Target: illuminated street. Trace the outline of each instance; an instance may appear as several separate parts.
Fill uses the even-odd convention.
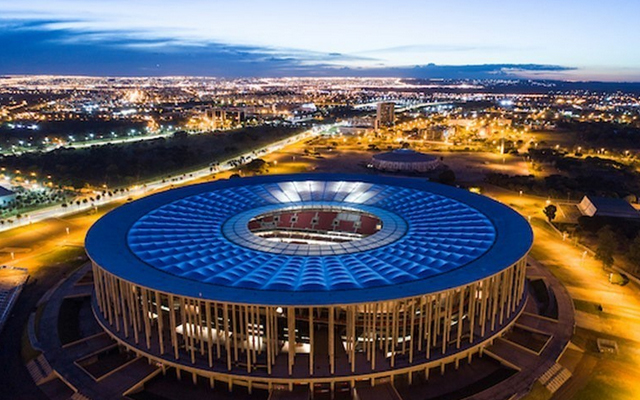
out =
[[[574,300],[602,305],[604,312],[588,312],[577,308],[576,313],[577,328],[572,347],[566,352],[565,359],[575,376],[590,372],[581,372],[582,367],[594,374],[594,380],[574,382],[563,389],[580,398],[580,393],[598,387],[605,387],[616,391],[618,398],[634,398],[636,386],[628,387],[635,373],[640,367],[640,297],[634,284],[622,287],[610,284],[600,264],[590,256],[583,256],[584,251],[572,244],[570,240],[565,241],[545,223],[542,210],[547,203],[546,199],[483,185],[483,194],[496,199],[514,208],[531,221],[534,229],[535,239],[532,256],[549,268],[565,285]],[[46,275],[51,267],[43,261],[70,246],[82,246],[86,231],[100,217],[124,201],[99,206],[97,212],[84,211],[77,214],[47,220],[1,233],[0,238],[5,248],[0,260],[3,264],[25,266],[34,278]],[[370,154],[350,139],[343,143],[335,150],[322,152],[321,158],[305,156],[304,151],[309,145],[304,141],[291,145],[263,157],[269,164],[269,174],[296,173],[308,171],[370,173],[366,166]],[[518,159],[503,164],[503,158],[472,153],[468,156],[463,153],[443,153],[444,157],[453,159],[451,164],[461,176],[475,177],[475,173],[467,171],[472,164],[479,175],[484,170],[503,170],[507,168],[522,168]],[[598,337],[615,338],[618,342],[621,356],[613,359],[594,354],[592,342]],[[204,170],[199,177],[188,183],[209,180]],[[216,179],[223,179],[232,172],[216,174]],[[147,189],[146,195],[159,189]],[[13,249],[12,254],[5,249]]]
[[[640,400],[640,57],[637,51],[639,0],[528,2],[323,1],[219,2],[30,0],[0,3],[0,373],[0,400]]]

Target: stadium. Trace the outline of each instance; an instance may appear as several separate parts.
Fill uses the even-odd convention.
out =
[[[372,167],[380,171],[397,172],[428,172],[438,168],[442,165],[438,157],[428,154],[414,151],[413,149],[398,149],[388,152],[373,155],[371,162]]]
[[[93,307],[98,322],[120,345],[165,368],[174,368],[180,374],[208,379],[211,385],[243,386],[248,389],[291,390],[303,387],[312,393],[354,389],[357,383],[370,385],[443,371],[445,366],[482,355],[483,349],[510,329],[522,311],[526,298],[526,257],[534,239],[529,224],[513,210],[490,199],[459,189],[414,179],[368,175],[304,174],[231,179],[180,188],[156,194],[115,209],[97,222],[88,233],[85,246],[92,262],[95,285]]]

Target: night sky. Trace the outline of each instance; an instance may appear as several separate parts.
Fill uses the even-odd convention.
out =
[[[0,74],[56,74],[134,76],[168,75],[249,76],[404,76],[453,78],[524,77],[578,80],[640,81],[640,53],[637,49],[640,27],[636,20],[640,12],[640,1],[628,0],[484,1],[458,0],[438,2],[420,0],[402,1],[243,1],[181,1],[148,0],[126,1],[34,0],[16,1],[0,0]]]

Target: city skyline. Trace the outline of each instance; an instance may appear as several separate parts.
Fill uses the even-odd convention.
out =
[[[633,39],[640,31],[632,19],[640,10],[640,4],[627,0],[604,4],[593,1],[539,2],[535,5],[460,1],[444,4],[361,2],[292,5],[285,1],[268,2],[216,3],[196,1],[185,4],[137,2],[132,4],[117,0],[89,4],[71,0],[0,4],[0,37],[5,51],[0,62],[0,74],[44,74],[142,76],[170,75],[239,76],[390,76],[432,78],[518,78],[613,81],[640,81],[640,54],[632,51]]]

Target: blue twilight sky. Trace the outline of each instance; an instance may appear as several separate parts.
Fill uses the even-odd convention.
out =
[[[325,0],[321,1],[249,0],[220,1],[209,0],[0,0],[0,74],[37,73],[140,76],[153,75],[265,76],[340,75],[462,77],[518,76],[579,80],[640,81],[640,52],[637,42],[640,37],[640,0],[527,0],[509,1],[487,0],[410,1],[387,0]]]

